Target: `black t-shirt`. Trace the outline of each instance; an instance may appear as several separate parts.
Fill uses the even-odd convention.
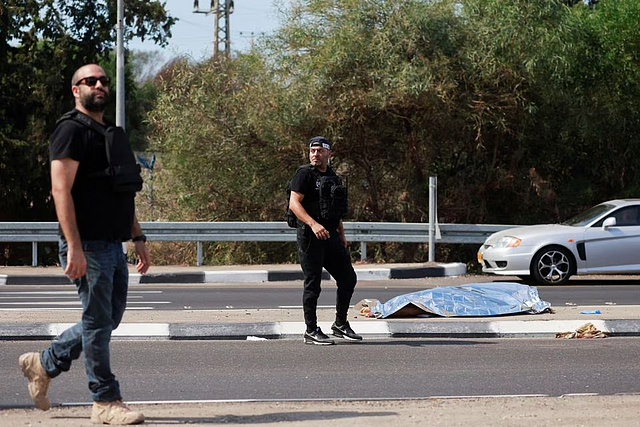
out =
[[[106,169],[108,165],[105,148],[105,140],[104,136],[80,123],[73,120],[63,120],[55,129],[50,141],[50,160],[70,158],[79,162],[78,169],[72,189],[77,224],[80,236],[83,240],[109,240],[124,241],[130,239],[134,215],[134,192],[113,192],[108,177],[88,177],[88,175]]]
[[[308,214],[327,229],[333,229],[337,228],[339,221],[320,218],[320,213],[319,202],[320,198],[319,189],[320,184],[319,177],[324,176],[337,176],[332,168],[328,167],[324,173],[316,169],[312,169],[309,164],[299,168],[297,172],[291,180],[291,190],[304,195],[302,204]]]

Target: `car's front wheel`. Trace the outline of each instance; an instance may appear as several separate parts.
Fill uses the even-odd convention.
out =
[[[572,254],[567,249],[557,246],[550,246],[539,251],[532,260],[531,267],[531,273],[536,282],[547,284],[561,284],[566,282],[572,276],[574,269],[574,262]]]

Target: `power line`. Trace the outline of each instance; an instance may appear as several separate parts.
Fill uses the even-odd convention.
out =
[[[231,52],[230,45],[230,14],[232,14],[234,9],[234,4],[233,0],[211,0],[210,10],[201,10],[199,7],[199,0],[194,0],[193,13],[202,13],[207,16],[213,14],[214,16],[214,50],[213,48],[214,57],[217,57],[221,51],[224,52],[225,57],[229,57]]]

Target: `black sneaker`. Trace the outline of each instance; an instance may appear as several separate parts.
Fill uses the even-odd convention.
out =
[[[332,335],[349,340],[356,341],[361,341],[363,336],[358,335],[353,331],[348,322],[343,325],[339,325],[334,322],[331,328],[332,330]]]
[[[304,336],[304,344],[327,345],[332,345],[336,343],[321,331],[320,327],[316,327],[316,329],[312,332],[305,331]]]

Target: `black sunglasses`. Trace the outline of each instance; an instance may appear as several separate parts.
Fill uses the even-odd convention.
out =
[[[91,76],[83,78],[76,82],[76,86],[83,84],[92,87],[96,85],[99,80],[102,85],[103,86],[109,86],[110,82],[110,78],[106,76],[94,77],[95,76]]]

